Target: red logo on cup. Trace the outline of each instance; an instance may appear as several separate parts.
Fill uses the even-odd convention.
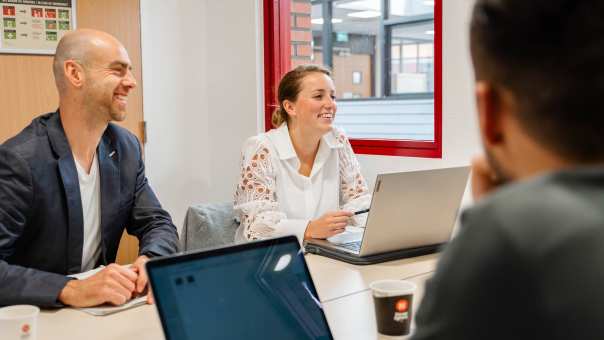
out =
[[[395,307],[396,311],[400,313],[407,311],[408,307],[408,301],[404,299],[403,299],[396,301]]]
[[[29,324],[25,324],[23,325],[22,325],[21,329],[22,333],[26,334],[26,335],[30,332],[31,328]]]

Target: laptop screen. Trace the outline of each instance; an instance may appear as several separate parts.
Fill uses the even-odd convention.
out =
[[[294,236],[239,245],[231,247],[149,261],[147,268],[150,281],[165,333],[167,339],[275,339],[279,338],[296,339],[332,339],[330,331],[301,250]]]

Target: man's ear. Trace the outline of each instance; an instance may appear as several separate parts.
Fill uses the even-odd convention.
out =
[[[80,64],[73,60],[66,60],[64,63],[64,74],[66,82],[69,82],[73,87],[80,88],[83,86],[85,78],[83,67]]]
[[[292,102],[288,100],[284,100],[283,102],[283,106],[288,115],[292,116],[296,116],[295,108],[295,104]]]
[[[498,88],[493,86],[491,83],[483,81],[478,81],[476,84],[475,91],[479,121],[480,132],[484,143],[489,146],[495,146],[503,141],[502,118],[504,108],[504,104],[502,101],[502,94]]]

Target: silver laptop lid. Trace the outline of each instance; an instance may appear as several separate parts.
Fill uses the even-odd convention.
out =
[[[396,250],[443,243],[449,240],[466,185],[470,168],[466,166],[459,167],[377,175],[369,214],[360,252],[360,256],[376,254]]]

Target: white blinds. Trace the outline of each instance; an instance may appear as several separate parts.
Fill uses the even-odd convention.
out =
[[[335,122],[337,126],[343,129],[349,138],[358,139],[381,139],[427,141],[434,141],[434,99],[420,99],[406,100],[378,100],[356,101],[339,101]]]

